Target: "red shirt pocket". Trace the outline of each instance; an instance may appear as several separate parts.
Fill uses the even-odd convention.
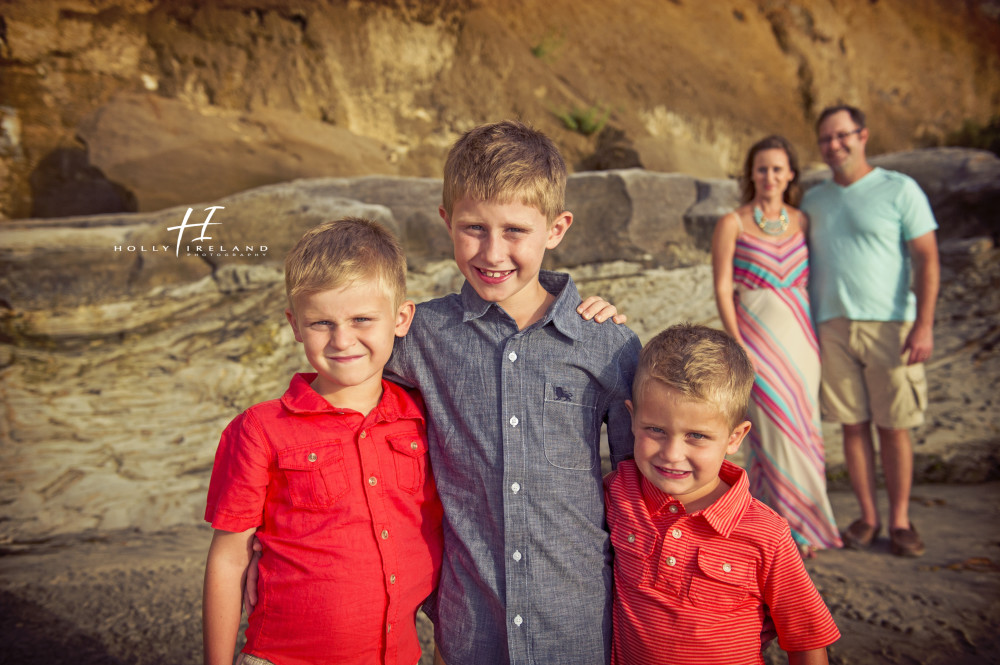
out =
[[[689,597],[694,605],[719,611],[733,609],[749,597],[752,589],[756,589],[756,565],[753,560],[729,553],[715,551],[702,547],[697,551],[697,568],[692,577],[689,592]]]
[[[331,440],[306,444],[279,450],[277,464],[287,482],[291,503],[295,508],[314,509],[327,508],[337,502],[348,490],[347,476],[343,458],[343,452],[340,440]]]

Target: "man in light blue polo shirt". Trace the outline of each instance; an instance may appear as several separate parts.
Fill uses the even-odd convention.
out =
[[[882,524],[876,502],[876,476],[872,421],[878,432],[880,457],[890,506],[889,531],[891,552],[901,556],[921,556],[925,546],[909,519],[908,508],[912,483],[913,453],[909,429],[922,423],[927,398],[923,364],[932,354],[934,312],[939,286],[939,264],[935,231],[937,226],[925,194],[911,177],[869,165],[865,152],[869,134],[862,111],[844,104],[824,109],[817,122],[818,145],[823,159],[832,170],[833,178],[807,191],[800,208],[810,216],[810,295],[821,347],[822,371],[821,404],[824,420],[842,423],[845,460],[862,515],[843,531],[845,547],[867,548],[880,533]]]

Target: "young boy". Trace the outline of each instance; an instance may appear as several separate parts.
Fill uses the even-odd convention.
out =
[[[203,607],[205,663],[231,664],[241,612],[242,577],[250,557],[250,542],[256,532],[263,550],[259,563],[259,597],[249,621],[243,664],[279,663],[283,665],[334,663],[414,665],[421,655],[415,627],[415,611],[436,586],[440,568],[442,511],[428,463],[425,418],[420,398],[381,378],[395,340],[408,332],[416,306],[405,298],[405,257],[395,238],[375,222],[352,218],[321,224],[307,232],[286,258],[287,319],[316,373],[296,374],[283,398],[256,405],[234,419],[222,435],[211,478],[206,513],[215,530],[206,567]]]
[[[700,326],[678,324],[660,333],[643,348],[628,407],[635,439],[634,460],[625,461],[605,479],[607,510],[615,557],[614,664],[701,663],[763,664],[761,636],[766,615],[773,621],[781,647],[788,653],[789,663],[827,663],[826,647],[840,636],[826,606],[808,576],[786,521],[749,494],[746,472],[724,458],[736,452],[751,426],[745,417],[754,377],[753,367],[739,344],[724,332]]]
[[[518,122],[505,121],[473,128],[456,142],[446,160],[441,214],[453,242],[456,261],[466,280],[461,292],[418,305],[409,336],[399,339],[386,371],[421,390],[427,405],[432,464],[445,512],[445,551],[433,615],[438,659],[453,665],[506,663],[587,665],[607,663],[610,656],[612,575],[608,534],[605,528],[599,452],[601,424],[606,422],[612,460],[616,464],[632,452],[632,440],[626,404],[641,344],[627,327],[582,320],[576,309],[581,300],[569,275],[540,271],[545,251],[559,245],[574,219],[564,208],[566,167],[557,149],[546,136]]]

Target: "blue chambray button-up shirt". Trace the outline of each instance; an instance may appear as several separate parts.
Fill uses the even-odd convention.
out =
[[[436,606],[435,629],[436,645],[449,665],[506,663],[584,665],[610,661],[612,569],[604,513],[599,447],[601,424],[606,421],[613,464],[632,454],[633,441],[626,406],[641,344],[635,334],[625,326],[584,321],[574,310],[581,300],[568,274],[540,272],[540,284],[558,298],[543,319],[522,331],[498,305],[483,300],[467,282],[460,293],[420,304],[408,336],[398,340],[386,374],[420,388],[427,406],[431,463],[445,512],[445,551]]]

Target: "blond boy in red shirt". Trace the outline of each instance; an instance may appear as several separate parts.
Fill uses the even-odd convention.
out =
[[[753,367],[738,343],[725,333],[702,326],[678,325],[661,332],[642,349],[629,406],[635,439],[634,460],[626,461],[605,478],[606,503],[614,553],[613,664],[763,664],[761,636],[766,617],[773,621],[780,645],[788,654],[790,664],[827,664],[826,647],[841,636],[829,612],[806,571],[786,521],[749,494],[746,472],[724,458],[736,452],[752,424],[744,418],[754,378]]]
[[[286,259],[287,320],[316,373],[296,374],[283,398],[255,405],[232,421],[221,437],[211,478],[205,517],[215,529],[206,567],[203,610],[205,662],[211,665],[231,664],[241,615],[242,576],[251,557],[251,542],[256,533],[261,545],[257,604],[249,619],[243,664],[315,665],[325,663],[415,665],[422,655],[415,629],[415,611],[438,584],[442,547],[442,509],[428,463],[425,413],[421,397],[381,378],[395,339],[407,333],[414,314],[414,302],[405,299],[405,258],[396,238],[373,221],[349,218],[319,225],[306,233]]]

